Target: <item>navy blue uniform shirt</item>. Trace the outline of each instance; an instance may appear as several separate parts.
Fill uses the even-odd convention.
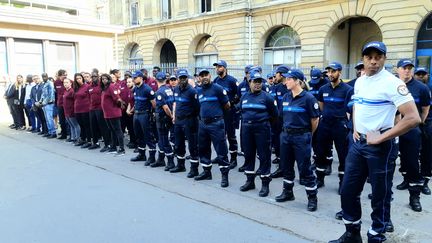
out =
[[[318,101],[322,102],[324,103],[324,107],[322,112],[323,118],[345,118],[347,117],[346,113],[347,109],[346,110],[346,105],[351,99],[350,92],[353,88],[342,81],[334,88],[332,87],[331,83],[326,84],[319,89],[318,97]]]
[[[150,111],[152,107],[151,102],[154,98],[154,91],[147,84],[143,83],[142,84],[141,86],[135,86],[132,92],[133,92],[134,96],[134,110],[137,111]]]
[[[240,108],[242,112],[242,116],[243,122],[257,122],[269,120],[270,118],[278,116],[277,104],[273,97],[269,94],[263,91],[256,93],[249,92],[243,95],[240,102]]]
[[[300,94],[295,97],[293,97],[291,92],[284,95],[282,100],[283,110],[283,127],[287,129],[311,129],[311,119],[319,116],[319,105],[317,101],[313,95],[304,90]]]
[[[216,77],[213,82],[214,83],[218,84],[223,87],[224,90],[226,91],[230,102],[233,102],[235,97],[237,94],[237,80],[233,77],[227,74],[224,78]]]
[[[282,116],[282,101],[283,97],[286,93],[290,92],[283,83],[280,83],[274,86],[275,100],[276,100],[279,114],[279,116]]]
[[[162,107],[165,105],[167,105],[172,112],[172,105],[174,101],[174,95],[172,90],[171,87],[170,87],[166,85],[161,85],[163,86],[160,86],[155,95],[156,99],[156,113],[162,114],[166,114]]]
[[[250,88],[249,83],[245,77],[242,82],[239,85],[237,89],[237,94],[240,99],[244,94],[245,94],[250,91]]]
[[[357,78],[356,78],[354,79],[353,79],[346,83],[347,84],[352,87],[354,88]]]
[[[427,86],[418,80],[412,79],[407,83],[406,82],[407,87],[414,99],[416,106],[418,110],[419,114],[422,114],[422,107],[427,106],[429,106],[431,101],[430,92]]]
[[[327,78],[322,78],[324,79],[321,79],[317,82],[310,81],[309,84],[310,90],[309,88],[309,93],[310,93],[317,99],[318,99],[319,89],[324,85],[330,82],[329,81]]]
[[[199,104],[197,98],[197,90],[190,85],[188,83],[185,89],[180,89],[179,85],[175,87],[174,92],[174,101],[176,104],[176,108],[175,113],[176,117],[184,117],[195,116],[198,114]]]
[[[198,92],[198,97],[200,105],[200,116],[202,119],[219,117],[223,117],[223,108],[228,101],[227,93],[221,86],[217,84],[212,83],[208,85],[202,85]]]

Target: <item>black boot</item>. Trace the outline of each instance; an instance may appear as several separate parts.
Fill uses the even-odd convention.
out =
[[[203,172],[197,176],[194,177],[194,180],[200,181],[201,180],[211,180],[212,178],[211,170],[211,166],[207,166],[209,167],[203,167]]]
[[[293,192],[293,189],[294,183],[291,183],[283,182],[283,190],[281,194],[275,198],[276,202],[280,202],[291,201],[295,199]]]
[[[273,161],[272,159],[272,164],[280,164],[280,158],[276,157]]]
[[[260,197],[264,197],[268,196],[269,192],[269,184],[272,179],[271,177],[261,177],[262,183],[262,187],[260,191],[259,190],[259,195]]]
[[[407,180],[404,179],[402,183],[396,186],[396,189],[401,190],[405,190],[409,188],[409,184]]]
[[[170,173],[186,172],[184,171],[186,171],[185,164],[185,159],[181,159],[177,158],[177,164],[174,168],[170,169]]]
[[[166,153],[160,152],[158,153],[158,157],[155,163],[150,164],[151,167],[160,167],[165,166],[165,160],[164,162],[165,154]]]
[[[147,159],[145,154],[145,150],[140,149],[139,152],[136,157],[131,158],[130,161],[135,162],[142,161],[146,161]]]
[[[255,185],[254,181],[255,177],[255,174],[246,174],[247,179],[245,183],[245,184],[240,187],[240,191],[246,191],[250,190],[255,189]]]
[[[343,218],[343,211],[342,210],[340,211],[335,214],[335,218],[338,220],[342,220]]]
[[[385,228],[385,231],[390,233],[393,232],[394,232],[394,226],[391,220],[390,219]]]
[[[198,162],[191,162],[190,170],[188,174],[187,173],[187,178],[193,178],[199,174],[198,171]]]
[[[229,170],[229,166],[228,168],[220,168],[221,174],[222,175],[221,182],[221,187],[228,187],[229,185],[228,175],[230,168]]]
[[[231,155],[230,160],[230,164],[229,168],[231,169],[235,169],[233,168],[237,167],[237,152],[231,152],[230,155]]]
[[[422,211],[422,207],[420,201],[420,192],[411,190],[409,191],[410,195],[409,200],[409,205],[413,211],[417,212],[421,212]]]
[[[273,178],[278,178],[283,177],[283,172],[280,167],[279,165],[278,168],[272,173],[271,173],[270,177]]]
[[[238,168],[238,172],[244,172],[246,167],[246,163],[245,163],[240,167]]]
[[[339,172],[338,178],[339,176],[339,181],[338,194],[341,195],[342,184],[344,176],[345,175],[340,173],[342,172]]]
[[[315,194],[310,194],[312,195],[308,195],[308,199],[307,210],[312,212],[317,210],[317,195]]]
[[[339,239],[335,240],[329,241],[329,243],[362,243],[362,239],[360,233],[360,228],[361,228],[360,224],[346,224],[345,227],[346,227],[346,231],[345,232]]]
[[[422,193],[426,195],[431,195],[431,191],[429,187],[428,186],[429,179],[428,178],[424,178],[424,184],[422,188]]]
[[[324,172],[318,171],[317,169],[316,173],[317,177],[316,182],[317,188],[320,188],[324,186],[325,185],[324,183],[324,179],[325,175]]]
[[[174,162],[174,158],[173,154],[169,155],[167,157],[167,164],[164,170],[167,171],[168,171],[175,167]]]
[[[155,157],[156,152],[155,150],[153,151],[149,151],[149,159],[143,164],[146,166],[148,166],[156,162],[154,161],[156,160]]]

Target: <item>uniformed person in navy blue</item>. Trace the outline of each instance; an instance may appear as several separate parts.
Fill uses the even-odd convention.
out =
[[[236,125],[237,121],[236,116],[236,109],[234,105],[238,103],[239,99],[237,92],[237,80],[232,76],[227,73],[227,64],[224,60],[220,60],[212,65],[216,67],[216,72],[218,76],[215,78],[213,82],[222,86],[227,93],[230,102],[233,106],[224,114],[225,128],[226,133],[228,140],[229,145],[230,161],[230,169],[237,167],[237,155],[238,145],[236,135]]]
[[[174,101],[174,97],[173,92],[171,88],[167,83],[166,73],[162,72],[158,72],[156,75],[156,79],[158,83],[158,89],[155,94],[156,100],[156,105],[155,114],[156,124],[158,135],[158,144],[159,150],[157,162],[149,166],[154,167],[165,166],[164,158],[167,157],[167,164],[165,168],[165,172],[173,168],[174,168],[174,157],[172,148],[168,138],[169,132],[172,126],[173,126],[172,121],[173,117],[172,110],[172,105]]]
[[[280,138],[282,123],[282,98],[288,91],[285,84],[285,77],[283,77],[283,74],[288,72],[291,69],[285,65],[280,65],[275,69],[274,85],[270,89],[270,95],[273,96],[277,103],[278,113],[278,117],[279,117],[276,121],[272,123],[272,144],[274,145],[275,153],[276,158],[271,162],[279,167],[271,174],[271,178],[278,178],[283,176],[282,170],[279,165],[280,161]]]
[[[301,81],[304,80],[304,74],[298,69],[293,69],[283,74],[286,79],[286,86],[291,92],[286,93],[283,97],[282,104],[283,125],[280,144],[281,150],[281,165],[284,177],[283,184],[283,190],[281,194],[274,199],[278,202],[290,201],[295,199],[293,192],[295,174],[294,167],[294,163],[297,162],[300,178],[305,182],[305,188],[308,198],[307,210],[312,211],[317,211],[317,189],[315,176],[311,168],[311,149],[312,135],[315,131],[319,122],[319,106],[317,100],[309,93],[301,88]]]
[[[242,96],[239,106],[242,114],[242,125],[241,138],[244,146],[245,168],[245,174],[247,178],[246,183],[240,187],[240,191],[247,191],[255,188],[254,180],[256,175],[260,176],[262,183],[262,187],[259,193],[259,197],[266,197],[269,193],[269,184],[271,180],[270,174],[271,160],[271,129],[270,120],[274,121],[278,118],[277,103],[271,95],[262,91],[264,79],[256,68],[250,71],[250,91]],[[255,171],[255,156],[258,155],[260,163],[258,170]]]
[[[348,132],[347,125],[347,120],[346,105],[351,98],[351,93],[352,87],[343,82],[340,78],[341,78],[342,65],[337,62],[331,62],[326,68],[330,82],[319,89],[318,98],[320,108],[322,116],[317,130],[316,139],[316,157],[315,162],[316,166],[317,184],[318,188],[324,186],[324,177],[329,173],[325,171],[331,171],[331,161],[327,160],[328,152],[332,147],[334,142],[338,156],[339,164],[338,170],[339,182],[339,190],[344,176],[345,160],[348,149],[347,136]]]
[[[174,117],[173,121],[174,125],[175,145],[175,152],[177,156],[177,165],[169,171],[172,173],[182,172],[186,171],[185,164],[186,154],[185,141],[185,137],[187,138],[190,157],[191,169],[187,176],[188,178],[192,178],[198,174],[198,147],[197,143],[198,135],[198,121],[199,105],[197,96],[197,92],[188,82],[189,75],[187,69],[180,69],[176,72],[180,83],[174,88],[174,100],[173,109]]]
[[[134,98],[134,115],[133,122],[135,133],[137,137],[138,141],[138,148],[139,152],[137,156],[131,159],[131,161],[146,161],[145,164],[147,166],[155,162],[156,146],[151,138],[151,134],[150,129],[151,129],[150,120],[152,115],[151,110],[155,107],[154,92],[148,85],[144,83],[144,74],[140,71],[136,71],[133,75],[135,86],[132,91]],[[147,161],[145,153],[147,145],[149,149],[149,158]]]
[[[356,78],[353,79],[346,83],[352,87],[354,87],[355,83],[358,77],[359,78],[361,76],[364,71],[364,66],[363,62],[360,62],[356,64],[354,68],[355,68],[356,74]]]
[[[212,165],[211,156],[211,143],[213,143],[217,156],[216,161],[219,165],[222,176],[221,187],[227,187],[229,184],[228,175],[230,163],[228,161],[228,150],[225,133],[223,115],[225,111],[229,110],[230,105],[226,90],[221,86],[212,82],[209,70],[204,69],[199,72],[199,77],[202,85],[200,89],[198,89],[198,97],[200,104],[199,140],[199,152],[200,162],[203,168],[203,172],[194,178],[196,180],[208,180],[212,179],[211,169]]]
[[[422,175],[424,179],[424,184],[422,189],[422,193],[426,195],[431,195],[431,191],[428,186],[428,182],[430,181],[432,174],[432,115],[431,106],[427,117],[424,123],[419,125],[422,132],[422,144],[420,154],[420,160],[421,166],[420,170]],[[429,81],[429,77],[426,68],[422,67],[417,67],[415,71],[415,79],[420,81],[426,85],[428,85]],[[431,88],[428,86],[429,90]]]
[[[365,74],[357,79],[354,89],[354,98],[353,117],[354,125],[353,138],[354,142],[351,146],[346,161],[345,174],[341,191],[341,200],[343,215],[346,231],[339,239],[329,242],[334,243],[363,242],[360,234],[362,214],[360,196],[367,178],[369,177],[372,188],[371,213],[372,224],[367,234],[369,243],[382,242],[386,240],[385,234],[387,225],[390,219],[393,176],[397,154],[397,146],[394,138],[403,134],[419,124],[420,120],[414,101],[405,84],[383,68],[386,58],[386,46],[381,42],[374,41],[365,45],[362,51]],[[397,109],[402,114],[402,118],[395,126],[395,116]]]
[[[409,204],[412,210],[419,212],[423,210],[420,203],[420,193],[424,184],[423,176],[420,173],[420,167],[419,163],[421,143],[421,131],[419,127],[416,127],[399,137],[399,146],[401,166],[399,170],[402,174],[405,180],[399,185],[396,188],[400,190],[408,189],[410,196]],[[400,59],[397,65],[397,72],[400,79],[404,81],[409,91],[413,97],[420,115],[422,124],[426,121],[428,115],[430,103],[430,92],[427,86],[421,82],[413,78],[413,71],[414,65],[410,59]]]

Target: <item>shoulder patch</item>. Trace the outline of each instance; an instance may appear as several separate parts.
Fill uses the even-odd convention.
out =
[[[162,98],[161,95],[158,95],[157,98],[159,100],[163,99]]]
[[[407,85],[399,85],[397,88],[398,93],[403,96],[405,96],[409,94],[409,91],[407,87],[405,86]]]
[[[152,89],[150,92],[151,95],[154,95],[154,91]]]
[[[277,106],[277,102],[278,101],[274,100],[274,105]]]
[[[319,107],[318,103],[314,103],[314,109],[319,109]]]
[[[226,90],[223,90],[223,94],[226,95],[227,95],[227,94]]]

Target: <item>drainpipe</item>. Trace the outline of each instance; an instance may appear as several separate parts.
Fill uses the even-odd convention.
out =
[[[249,36],[248,41],[248,64],[251,64],[252,62],[252,16],[251,11],[252,13],[251,4],[251,0],[248,0],[248,16],[247,14],[248,20],[248,32]]]

